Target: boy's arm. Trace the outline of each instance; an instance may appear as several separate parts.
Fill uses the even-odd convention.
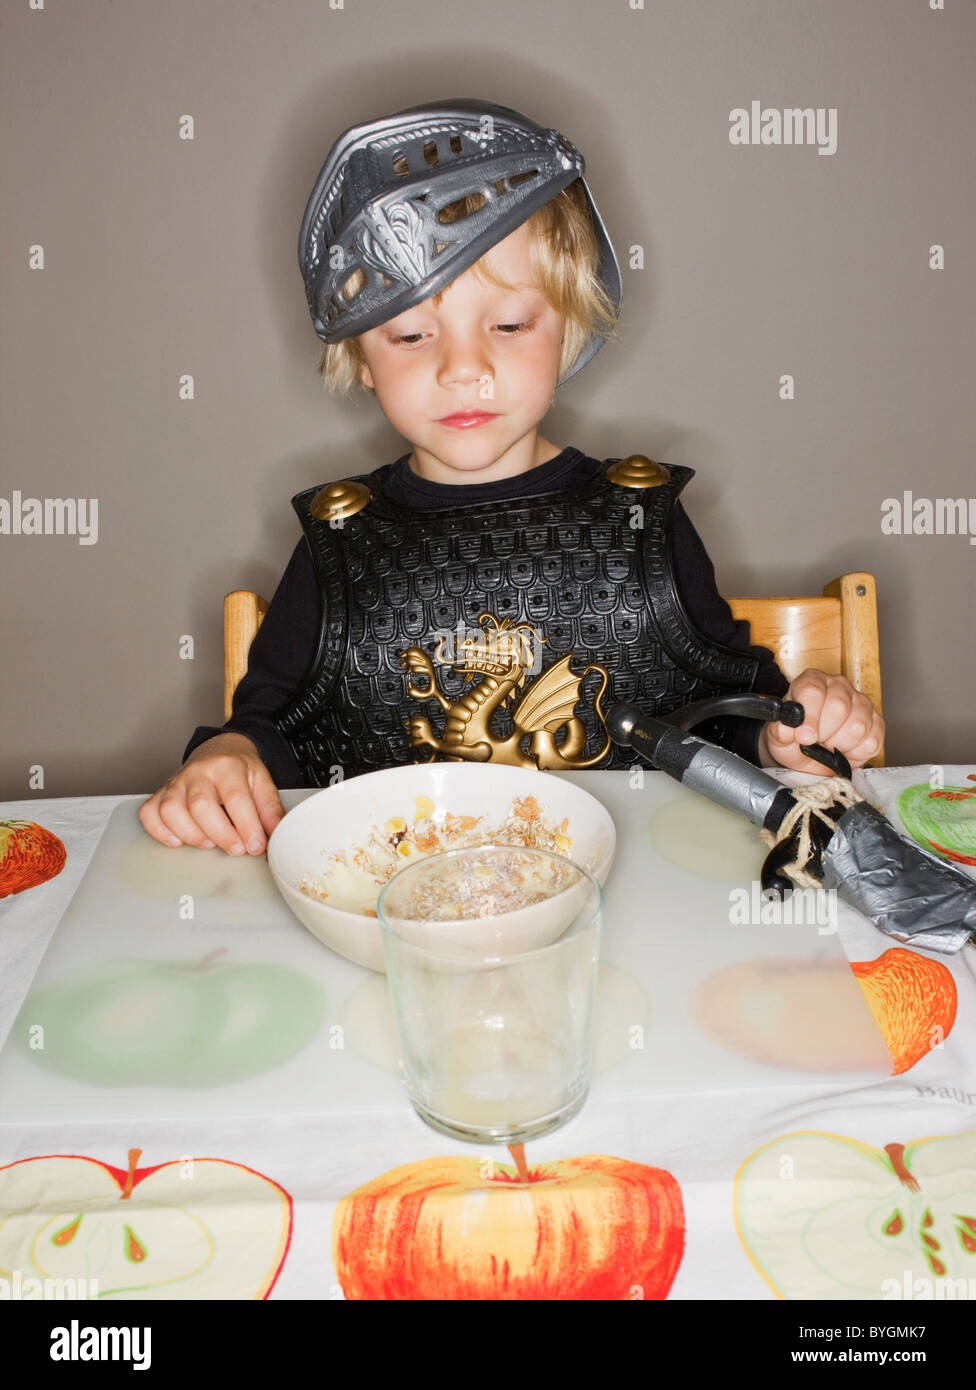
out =
[[[734,619],[730,607],[717,589],[713,565],[704,545],[679,501],[674,506],[672,517],[672,549],[677,587],[688,616],[702,634],[726,646],[759,657],[760,663],[752,689],[757,693],[784,696],[789,688],[789,681],[777,666],[772,652],[763,647],[749,644],[749,622]],[[694,733],[736,753],[756,765],[760,765],[759,737],[763,726],[760,721],[734,716],[723,716],[695,726]]]
[[[299,687],[316,649],[319,626],[318,593],[308,546],[303,538],[297,545],[250,648],[247,671],[234,694],[231,718],[222,727],[200,726],[195,731],[183,754],[183,763],[200,744],[220,733],[237,732],[250,738],[277,787],[305,787],[304,773],[288,744],[275,728],[271,718]]]

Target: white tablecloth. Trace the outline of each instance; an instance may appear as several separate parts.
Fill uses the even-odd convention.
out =
[[[976,1130],[976,953],[971,947],[945,961],[958,989],[958,1015],[949,1038],[905,1073],[868,1086],[833,1086],[828,1094],[805,1087],[766,1085],[747,1090],[649,1096],[623,1105],[612,1096],[590,1101],[570,1124],[531,1145],[530,1163],[556,1162],[566,1155],[611,1154],[668,1171],[680,1185],[686,1228],[684,1253],[668,1297],[675,1299],[773,1299],[776,1295],[761,1274],[755,1248],[747,1252],[733,1215],[733,1184],[738,1167],[764,1144],[805,1130],[842,1136],[850,1145],[874,1148],[935,1136],[953,1138]],[[294,1216],[287,1253],[270,1298],[334,1298],[344,1296],[332,1260],[332,1225],[337,1201],[371,1178],[397,1167],[465,1153],[465,1146],[433,1132],[418,1119],[408,1103],[368,1113],[337,1112],[322,1116],[188,1120],[178,1115],[140,1125],[64,1123],[54,1116],[45,1124],[27,1125],[4,1122],[0,1095],[0,1166],[53,1154],[84,1156],[125,1170],[127,1150],[141,1148],[140,1168],[188,1157],[221,1159],[256,1170],[290,1193]],[[49,941],[84,872],[112,809],[123,797],[27,800],[0,805],[0,818],[25,818],[41,824],[65,841],[68,865],[55,879],[0,902],[0,1041],[6,1036]],[[859,940],[844,938],[849,959],[871,959],[896,944],[861,919]],[[882,800],[881,792],[929,778],[926,768],[885,770],[870,776],[871,799]],[[866,1297],[828,1275],[817,1297]],[[976,1219],[976,1200],[953,1198],[963,1215]],[[148,1296],[199,1297],[177,1282],[168,1293]],[[0,1277],[5,1270],[0,1211]],[[976,1253],[972,1254],[972,1290],[976,1297]],[[493,1159],[505,1163],[508,1154],[498,1149]],[[795,1276],[783,1271],[784,1288]]]

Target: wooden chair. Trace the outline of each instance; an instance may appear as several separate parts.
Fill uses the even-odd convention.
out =
[[[238,590],[227,594],[224,599],[223,609],[224,665],[224,720],[231,718],[233,696],[238,684],[246,671],[250,646],[259,629],[268,607],[268,601],[252,591]]]
[[[749,621],[751,642],[771,649],[782,672],[791,680],[808,666],[845,677],[882,712],[875,580],[871,574],[853,571],[825,585],[822,597],[733,598],[728,600],[735,618]],[[225,718],[230,718],[233,694],[247,667],[248,650],[267,609],[267,602],[254,592],[240,590],[228,594],[224,599]],[[883,766],[883,748],[868,765]]]
[[[867,572],[848,572],[823,587],[823,597],[728,598],[734,618],[750,621],[750,642],[771,649],[783,674],[790,680],[809,667],[845,676],[856,689],[867,695],[880,715],[882,706],[875,579]],[[868,766],[884,766],[884,747],[869,761]]]

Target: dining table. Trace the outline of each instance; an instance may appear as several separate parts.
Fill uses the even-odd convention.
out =
[[[757,894],[765,846],[755,826],[650,769],[557,773],[597,798],[613,817],[617,851],[604,886],[590,1092],[574,1118],[521,1149],[449,1138],[421,1121],[405,1091],[386,977],[336,954],[289,913],[261,854],[238,861],[218,850],[164,849],[143,831],[136,812],[148,794],[25,799],[0,803],[0,827],[36,826],[65,848],[59,872],[0,898],[0,1280],[76,1280],[77,1298],[170,1300],[545,1299],[888,1302],[890,1314],[905,1301],[976,1298],[976,949],[943,954],[894,939],[844,903],[796,918]],[[976,877],[976,764],[858,769],[853,785],[905,834],[936,843],[941,856]],[[284,789],[285,810],[329,789]],[[818,780],[776,768],[783,785],[801,787]]]

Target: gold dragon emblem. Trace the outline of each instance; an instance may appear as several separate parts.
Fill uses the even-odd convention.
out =
[[[443,633],[433,657],[440,663],[475,679],[458,699],[451,701],[439,690],[432,658],[418,646],[410,646],[396,653],[408,674],[407,687],[410,696],[421,701],[437,700],[445,715],[443,733],[438,736],[424,715],[404,720],[413,748],[430,747],[430,762],[440,753],[449,761],[495,762],[544,770],[571,770],[589,767],[603,759],[612,745],[608,734],[601,750],[585,758],[586,729],[574,712],[584,677],[591,671],[599,671],[603,677],[593,705],[605,732],[606,724],[601,702],[610,678],[605,667],[589,663],[579,676],[569,668],[573,653],[555,662],[526,685],[526,671],[534,665],[534,642],[547,642],[530,623],[515,624],[486,611],[478,616],[483,632],[462,638],[459,655],[444,656],[446,637]],[[489,726],[495,710],[510,704],[514,730],[507,738],[496,735]],[[558,747],[554,737],[565,724],[567,733]],[[520,746],[528,735],[529,753]],[[417,678],[424,678],[427,685],[418,685]]]

